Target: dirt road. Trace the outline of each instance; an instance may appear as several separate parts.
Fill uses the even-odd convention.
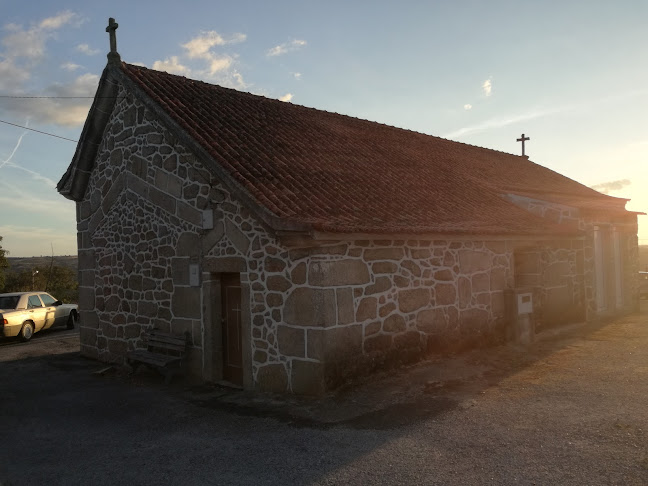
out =
[[[508,346],[420,364],[400,372],[376,377],[360,386],[317,401],[255,395],[214,387],[163,386],[157,376],[145,374],[131,378],[115,374],[92,374],[103,366],[65,351],[79,341],[75,335],[52,334],[28,345],[0,345],[0,445],[0,484],[351,484],[648,484],[648,387],[648,304],[644,301],[644,312],[603,325],[575,325],[547,335],[529,347]],[[60,348],[51,348],[49,338],[64,340]]]

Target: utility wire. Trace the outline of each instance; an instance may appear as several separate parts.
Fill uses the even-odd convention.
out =
[[[4,123],[9,125],[28,130],[36,132],[42,134],[50,136],[69,141],[76,143],[79,141],[75,140],[64,137],[46,132],[19,125],[2,120],[0,120],[0,123]]]

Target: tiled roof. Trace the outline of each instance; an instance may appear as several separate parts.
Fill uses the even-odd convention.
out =
[[[391,234],[395,233],[552,234],[574,230],[556,226],[505,201],[500,195],[511,192],[558,193],[622,210],[625,201],[603,195],[522,157],[468,145],[372,122],[283,102],[123,63],[120,68],[226,171],[260,205],[282,220],[323,231]]]

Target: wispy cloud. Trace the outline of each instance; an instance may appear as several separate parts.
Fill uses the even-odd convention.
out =
[[[464,110],[471,110],[473,106],[470,104],[466,104],[463,106]]]
[[[242,75],[237,71],[236,66],[237,55],[233,53],[217,52],[225,46],[241,43],[245,41],[247,37],[244,33],[235,33],[228,36],[222,35],[215,31],[205,31],[181,45],[183,51],[182,55],[172,55],[163,60],[158,60],[153,63],[153,69],[159,70],[216,83],[225,86],[241,89],[247,87]]]
[[[64,84],[54,84],[46,88],[42,94],[46,96],[54,96],[59,98],[31,100],[7,100],[2,104],[5,111],[20,117],[26,117],[44,123],[56,124],[71,127],[82,125],[85,120],[99,81],[99,76],[87,73],[79,76],[70,83]],[[64,99],[59,97],[90,97],[86,99]]]
[[[28,169],[17,164],[11,161],[6,163],[6,166],[19,170],[26,173],[30,175],[33,180],[44,183],[46,185],[52,188],[56,188],[56,182],[49,178],[35,171]]]
[[[591,110],[598,106],[633,98],[645,96],[648,94],[648,90],[638,90],[624,93],[616,93],[600,98],[558,107],[538,108],[534,108],[525,113],[513,114],[489,119],[475,125],[458,129],[443,135],[444,138],[457,138],[474,133],[492,129],[502,128],[517,123],[540,118],[557,114],[581,111],[586,110]]]
[[[68,24],[74,24],[79,25],[82,19],[76,14],[70,11],[64,11],[54,16],[46,18],[25,29],[22,25],[12,24],[6,24],[3,29],[9,33],[2,38],[0,42],[5,48],[4,56],[8,58],[24,58],[33,60],[37,60],[43,57],[45,52],[45,45],[47,40],[55,35],[55,31]]]
[[[76,14],[70,11],[65,11],[51,17],[44,19],[40,22],[39,27],[44,30],[56,30],[62,27],[67,24],[74,23],[78,25],[82,24],[82,19]]]
[[[216,56],[211,59],[209,63],[209,71],[212,75],[218,72],[223,71],[230,69],[233,63],[233,59],[229,56],[226,55],[218,57]]]
[[[605,182],[591,186],[591,188],[602,193],[607,194],[614,191],[620,190],[632,183],[629,179],[623,179],[619,180]]]
[[[285,102],[289,102],[292,100],[293,96],[293,94],[291,93],[287,93],[279,98],[279,100]]]
[[[167,72],[172,74],[185,75],[190,75],[190,69],[186,66],[180,63],[178,56],[172,56],[163,60],[154,61],[153,65],[153,69]]]
[[[268,57],[272,57],[282,55],[299,49],[307,45],[307,41],[303,40],[296,39],[289,42],[278,45],[268,50],[266,54]]]
[[[210,50],[215,46],[221,46],[229,44],[233,44],[243,42],[246,40],[247,36],[241,33],[236,33],[229,37],[224,37],[215,31],[205,31],[181,46],[186,49],[189,58],[199,58],[211,60],[214,54]]]
[[[491,96],[492,92],[492,79],[490,78],[486,80],[485,80],[482,85],[482,89],[486,97]]]
[[[83,66],[71,62],[67,62],[61,65],[62,70],[63,69],[69,71],[74,71],[79,69]]]
[[[32,23],[27,27],[16,24],[7,24],[2,27],[3,34],[0,40],[0,90],[5,94],[20,95],[27,91],[27,82],[32,78],[32,72],[44,60],[48,42],[56,37],[58,30],[68,26],[78,27],[84,20],[77,13],[68,10]],[[77,100],[64,102],[60,100],[18,100],[9,98],[3,101],[2,107],[3,113],[10,113],[19,117],[25,117],[48,123],[57,123],[69,126],[75,126],[84,122],[90,102]],[[68,85],[54,85],[41,92],[42,96],[92,96],[99,77],[84,74]],[[81,66],[68,62],[60,67],[73,72]]]
[[[24,131],[20,136],[18,139],[16,144],[8,157],[0,163],[0,169],[11,162],[11,161],[21,144],[24,137],[28,132]],[[29,125],[28,124],[28,121],[26,121],[25,126]]]
[[[84,43],[83,43],[76,46],[76,50],[86,55],[91,56],[99,54],[101,52],[99,49],[95,49],[91,48],[88,44]]]
[[[19,93],[24,82],[30,78],[30,71],[25,67],[17,64],[14,59],[8,58],[0,61],[0,91],[7,93]]]
[[[513,124],[538,118],[565,111],[568,111],[568,108],[557,108],[555,109],[536,110],[527,113],[501,117],[492,118],[473,126],[461,128],[452,132],[443,135],[444,138],[458,138],[470,134],[487,130],[501,128]]]
[[[51,198],[43,197],[48,194],[47,191],[40,191],[35,196],[33,190],[27,190],[23,187],[9,184],[0,180],[0,207],[4,208],[16,208],[23,212],[30,212],[39,215],[45,215],[58,220],[74,220],[75,216],[75,207],[66,200],[57,195],[54,188],[51,189]]]

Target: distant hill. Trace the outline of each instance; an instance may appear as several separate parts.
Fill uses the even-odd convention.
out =
[[[18,273],[36,267],[48,267],[51,263],[52,256],[42,256],[38,257],[6,257],[10,267],[9,267],[8,271],[12,273]],[[78,266],[78,258],[75,254],[74,256],[54,256],[54,265],[69,268],[75,272],[77,272]]]

